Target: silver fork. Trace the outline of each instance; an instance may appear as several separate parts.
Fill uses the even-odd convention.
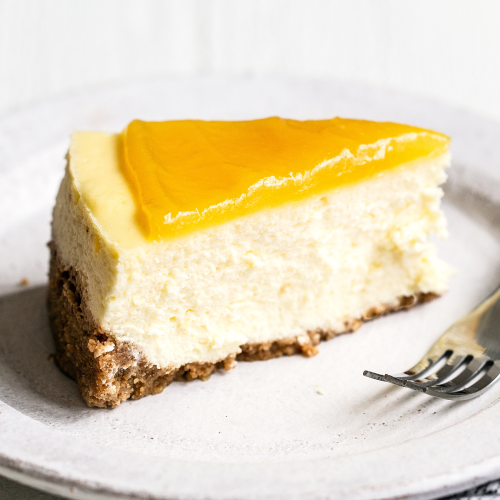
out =
[[[500,377],[500,287],[472,311],[452,325],[439,339],[422,359],[412,368],[398,375],[383,375],[364,370],[364,376],[422,392],[428,395],[450,400],[466,400],[479,396],[492,386]]]

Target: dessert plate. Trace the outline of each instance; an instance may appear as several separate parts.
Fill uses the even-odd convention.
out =
[[[206,77],[169,79],[83,93],[17,112],[0,120],[0,473],[28,485],[71,498],[226,499],[353,499],[432,498],[461,490],[500,476],[500,384],[475,400],[451,403],[363,378],[363,369],[397,372],[415,363],[449,325],[474,306],[500,283],[500,173],[499,124],[468,113],[414,97],[365,86],[322,81]],[[439,243],[441,255],[458,269],[447,294],[434,302],[367,323],[359,331],[320,345],[320,354],[313,358],[291,357],[255,363],[240,363],[234,371],[214,374],[209,382],[174,383],[160,395],[126,403],[113,410],[88,409],[79,397],[75,384],[57,369],[50,357],[53,347],[45,307],[50,213],[63,169],[69,134],[72,128],[117,131],[135,117],[151,120],[180,118],[239,119],[276,115],[301,119],[340,116],[405,122],[451,134],[454,160],[444,204],[449,223],[450,239]]]

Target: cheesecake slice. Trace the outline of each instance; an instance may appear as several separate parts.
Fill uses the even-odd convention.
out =
[[[319,342],[358,328],[363,321],[434,298],[445,291],[451,268],[438,258],[429,234],[446,235],[445,221],[439,207],[448,159],[449,138],[439,133],[405,125],[345,119],[302,121],[276,118],[236,122],[186,120],[163,122],[132,121],[121,134],[76,131],[72,136],[66,171],[53,212],[49,298],[49,312],[57,347],[56,360],[62,369],[77,380],[80,393],[89,406],[118,406],[123,400],[159,393],[175,379],[207,379],[217,368],[232,369],[238,360],[261,360],[298,353],[313,356]]]

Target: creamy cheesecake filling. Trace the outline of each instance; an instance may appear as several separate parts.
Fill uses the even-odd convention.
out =
[[[96,321],[121,341],[128,341],[137,346],[152,364],[162,368],[177,367],[190,362],[214,362],[238,352],[240,345],[292,337],[314,328],[342,330],[345,320],[359,317],[370,308],[384,304],[394,304],[398,297],[423,292],[444,293],[451,269],[437,257],[434,246],[429,242],[429,233],[445,236],[445,221],[438,207],[442,192],[438,186],[445,180],[444,169],[450,160],[448,154],[407,163],[383,172],[367,181],[271,209],[265,209],[172,240],[150,243],[138,226],[134,196],[120,169],[117,136],[98,133],[78,133],[73,136],[68,168],[54,210],[53,235],[62,259],[76,268],[80,274],[87,304]]]

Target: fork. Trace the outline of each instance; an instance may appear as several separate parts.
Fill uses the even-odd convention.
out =
[[[363,376],[386,382],[444,399],[458,401],[471,399],[480,395],[490,388],[500,377],[500,287],[477,307],[455,323],[443,334],[422,359],[412,368],[398,375],[383,375],[365,370]]]

